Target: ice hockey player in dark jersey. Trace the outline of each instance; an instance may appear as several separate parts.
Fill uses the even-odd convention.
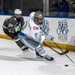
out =
[[[3,26],[3,29],[4,33],[13,39],[15,39],[16,44],[22,49],[20,50],[24,50],[23,51],[29,48],[25,46],[19,39],[17,40],[16,40],[18,36],[17,34],[20,30],[21,31],[22,28],[24,24],[24,18],[22,16],[22,11],[19,9],[15,9],[14,14],[14,15],[9,18],[6,18],[4,22],[2,28]],[[18,31],[15,31],[15,27],[17,30]]]

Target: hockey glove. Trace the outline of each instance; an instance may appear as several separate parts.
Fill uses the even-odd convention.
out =
[[[41,45],[45,39],[45,36],[43,34],[41,37]]]
[[[49,35],[47,36],[46,37],[46,41],[51,41],[55,38],[53,36]]]

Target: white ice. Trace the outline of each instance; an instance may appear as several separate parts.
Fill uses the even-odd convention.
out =
[[[56,53],[47,47],[44,47],[44,48],[49,55],[53,57],[54,57],[54,61],[48,61],[44,59],[36,58],[35,51],[30,51],[30,50],[26,52],[24,52],[21,50],[19,48],[14,41],[7,40],[1,39],[0,40],[0,75],[75,75],[75,64],[72,62],[75,62],[75,52],[68,51],[70,52],[66,54],[70,57],[69,58],[65,55],[60,55]],[[65,67],[66,63],[67,65],[69,66]],[[58,51],[62,52],[59,50],[58,50]]]

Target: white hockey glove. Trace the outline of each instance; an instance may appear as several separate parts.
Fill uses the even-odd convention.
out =
[[[49,35],[46,36],[46,41],[51,41],[55,38],[53,36]]]
[[[37,34],[36,40],[42,44],[43,42],[46,38],[45,34],[41,31],[39,31],[41,32]]]
[[[45,39],[45,36],[43,34],[41,37],[41,45]]]

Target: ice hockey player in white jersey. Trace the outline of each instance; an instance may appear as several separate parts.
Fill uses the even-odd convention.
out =
[[[54,38],[53,37],[48,35],[49,33],[49,29],[50,31],[49,26],[49,22],[46,20],[45,20],[43,15],[42,12],[38,11],[37,12],[33,12],[31,13],[28,21],[24,28],[23,28],[21,32],[20,31],[18,35],[21,40],[27,47],[35,50],[36,51],[36,55],[46,59],[50,61],[54,60],[55,59],[47,54],[46,53],[42,46],[43,41],[46,40],[50,41]]]

